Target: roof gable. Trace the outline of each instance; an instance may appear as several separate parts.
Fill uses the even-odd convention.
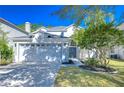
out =
[[[23,33],[28,35],[29,33],[16,26],[16,25],[2,18],[0,18],[0,22],[9,26],[10,27],[11,27]]]
[[[66,26],[57,26],[55,27],[47,28],[47,31],[50,32],[66,32]]]
[[[42,27],[38,29],[34,32],[32,33],[35,34],[39,32],[49,33],[49,34],[53,35],[62,36],[63,34],[63,37],[70,37],[74,32],[75,28],[79,29],[83,28],[79,26],[77,27],[73,24],[72,24],[68,26],[57,26],[48,28],[44,27]]]

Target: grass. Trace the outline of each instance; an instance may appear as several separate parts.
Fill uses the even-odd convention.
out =
[[[56,78],[55,82],[55,86],[58,87],[70,87],[68,86],[77,87],[124,87],[124,61],[115,60],[111,60],[109,65],[114,68],[118,70],[118,73],[117,74],[103,73],[95,73],[88,71],[86,71],[77,67],[62,67],[59,72]]]

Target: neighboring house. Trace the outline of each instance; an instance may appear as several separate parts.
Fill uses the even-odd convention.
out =
[[[109,57],[116,59],[120,59],[124,60],[124,46],[120,45],[121,46],[114,46],[109,52]]]
[[[78,47],[72,46],[71,47],[70,40],[71,42],[70,37],[73,33],[75,28],[74,25],[66,26],[60,26],[48,28],[44,27],[42,27],[36,30],[35,32],[31,33],[31,24],[28,22],[25,23],[25,30],[23,30],[19,28],[15,25],[10,22],[7,21],[7,20],[0,18],[0,27],[3,31],[8,33],[7,35],[10,46],[12,46],[14,50],[14,62],[48,62],[53,62],[55,61],[64,62],[68,61],[70,57],[72,57],[77,58],[79,53]]]
[[[114,46],[110,51],[110,54],[109,54],[111,58],[122,59],[124,60],[124,46],[122,45],[118,46]],[[123,30],[124,30],[124,23],[122,23],[119,27],[118,25],[118,29]]]
[[[121,59],[124,60],[124,46],[122,45],[118,45],[120,46],[114,46],[108,53],[109,57],[117,59]],[[121,25],[117,27],[118,29],[123,30],[124,30],[124,23],[121,24]]]

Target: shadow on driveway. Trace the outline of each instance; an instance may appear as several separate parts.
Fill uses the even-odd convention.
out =
[[[6,73],[0,73],[0,82],[0,86],[13,87],[23,87],[21,86],[26,87],[49,87],[54,86],[54,80],[57,73],[60,68],[60,63],[50,62],[52,63],[42,64],[37,63],[35,64],[25,64],[25,63],[18,66],[12,68],[8,68],[0,69],[0,72],[2,71]]]

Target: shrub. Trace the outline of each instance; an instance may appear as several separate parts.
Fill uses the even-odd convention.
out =
[[[12,48],[8,46],[7,42],[3,42],[5,41],[0,38],[0,64],[3,65],[4,64],[5,65],[11,63],[12,63],[13,59],[13,49]]]
[[[5,65],[11,63],[13,60],[13,50],[10,46],[9,48],[7,36],[6,35],[8,34],[0,29],[0,63],[1,65]]]
[[[0,65],[5,65],[10,64],[6,61],[8,60],[2,59],[0,61]]]
[[[1,58],[3,59],[7,59],[5,60],[10,59],[11,59],[13,55],[13,49],[7,45],[3,45],[2,49],[1,50]]]
[[[10,63],[12,63],[13,59],[13,49],[12,48],[8,46],[4,46],[0,52],[1,57],[0,60],[0,64],[2,65],[6,65]]]
[[[90,66],[95,67],[99,65],[99,61],[97,59],[93,58],[90,58],[86,60],[85,63],[86,65]]]

